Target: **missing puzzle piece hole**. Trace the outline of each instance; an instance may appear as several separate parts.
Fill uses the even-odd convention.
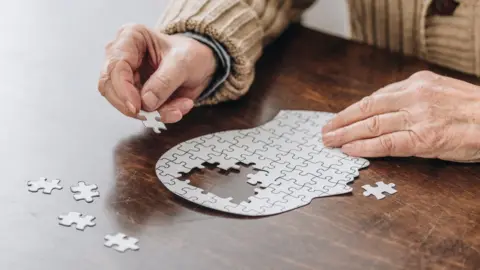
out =
[[[207,163],[203,163],[204,169],[195,168],[187,173],[182,173],[182,176],[176,179],[183,181],[190,180],[190,185],[203,189],[206,192],[212,193],[222,198],[232,197],[231,202],[237,204],[247,200],[251,196],[254,194],[254,189],[259,187],[258,186],[247,183],[247,175],[256,173],[261,170],[254,169],[251,164],[247,164],[238,162],[239,169],[232,169],[224,170],[217,167],[216,164]]]

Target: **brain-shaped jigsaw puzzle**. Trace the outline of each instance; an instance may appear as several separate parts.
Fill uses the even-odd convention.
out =
[[[195,138],[179,144],[168,151],[156,163],[156,173],[161,182],[172,192],[192,202],[217,210],[241,215],[254,216],[272,215],[288,211],[308,204],[315,198],[348,193],[353,189],[347,185],[359,175],[359,170],[369,165],[368,160],[345,155],[337,149],[328,148],[323,145],[321,135],[322,126],[335,115],[331,113],[293,110],[285,110],[278,113],[272,120],[260,126],[251,129],[224,131]],[[238,169],[240,163],[251,165],[259,171],[245,179],[249,184],[256,185],[255,194],[239,204],[231,202],[231,198],[223,198],[197,187],[190,185],[190,180],[179,180],[183,173],[187,173],[196,168],[203,168],[204,162],[217,165],[217,167],[226,170],[233,168]]]

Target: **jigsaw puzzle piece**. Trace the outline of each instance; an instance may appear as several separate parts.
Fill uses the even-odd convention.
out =
[[[220,197],[215,195],[212,199],[213,201],[214,202],[205,201],[204,200],[203,205],[208,206],[215,209],[229,212],[228,209],[233,208],[238,205],[230,201],[234,198],[231,197],[225,198]]]
[[[378,201],[379,200],[385,198],[385,195],[382,193],[387,193],[391,195],[396,193],[398,191],[394,189],[395,185],[394,183],[385,184],[384,182],[380,181],[381,182],[376,182],[377,187],[373,187],[369,185],[365,185],[361,187],[365,190],[362,194],[367,197],[367,196],[374,195]]]
[[[306,160],[311,160],[316,154],[320,153],[315,150],[313,145],[309,146],[303,145],[299,145],[299,149],[301,150],[294,150],[290,151],[294,156],[296,158],[302,158]]]
[[[276,148],[281,151],[284,152],[288,152],[294,150],[300,151],[300,144],[294,141],[292,141],[284,137],[280,137],[276,138],[270,138],[271,142],[272,140],[272,144],[270,144],[270,146]]]
[[[171,162],[181,165],[190,171],[194,168],[204,169],[203,168],[205,167],[202,165],[205,161],[205,160],[195,157],[193,154],[189,153],[184,153],[181,155],[174,153],[172,157],[176,159]]]
[[[261,213],[252,209],[249,209],[244,205],[237,204],[239,205],[231,206],[227,206],[226,208],[229,212],[242,215],[255,216],[260,215]]]
[[[281,160],[281,158],[277,156],[279,155],[283,155],[286,153],[282,151],[281,151],[276,148],[269,145],[267,145],[263,148],[265,149],[257,149],[255,152],[255,154],[259,154],[260,155],[264,158],[266,158],[277,162]]]
[[[340,162],[341,158],[336,156],[332,155],[325,151],[321,151],[312,156],[312,157],[309,161],[313,163],[321,163],[323,167],[328,168],[332,166],[333,165],[341,166],[343,164]]]
[[[315,177],[309,182],[305,184],[305,187],[311,191],[317,194],[327,193],[330,187],[331,188],[333,186],[331,182],[330,182],[326,179]]]
[[[267,199],[263,198],[263,199],[253,196],[252,196],[248,198],[248,202],[243,201],[239,205],[244,207],[242,210],[243,212],[248,213],[252,212],[256,213],[261,214],[265,212],[265,208],[271,207],[274,205],[269,203]]]
[[[241,162],[243,160],[239,160],[235,158],[229,158],[224,152],[223,154],[216,156],[218,155],[213,155],[209,154],[210,160],[207,162],[213,164],[218,163],[217,167],[224,170],[229,170],[230,168],[237,169],[237,171],[240,167],[237,163]]]
[[[220,153],[226,149],[228,149],[234,144],[229,141],[226,140],[221,137],[214,134],[211,135],[208,135],[204,137],[204,141],[206,141],[202,144],[207,147],[212,147],[213,151],[218,152]]]
[[[294,130],[293,134],[287,133],[286,132],[283,136],[292,141],[294,141],[303,145],[308,142],[309,138],[310,138],[313,136],[307,133],[309,132],[305,130]]]
[[[187,173],[191,170],[190,169],[185,167],[181,164],[178,164],[168,160],[160,160],[157,164],[156,169],[157,175],[164,176],[168,176],[168,175],[172,176],[176,178],[181,177],[181,172],[183,173]]]
[[[262,126],[261,129],[268,131],[268,132],[280,137],[289,135],[293,135],[295,131],[294,132],[294,127],[286,125],[282,125],[281,120],[273,120],[268,123]]]
[[[44,194],[51,194],[54,189],[60,190],[64,189],[63,188],[60,184],[61,181],[57,179],[51,180],[51,181],[44,177],[42,177],[38,180],[34,181],[29,181],[27,182],[28,190],[31,192],[37,192],[41,189]]]
[[[242,161],[246,158],[243,158],[243,156],[247,156],[252,155],[255,153],[252,151],[248,151],[247,147],[246,146],[242,147],[240,147],[236,145],[232,145],[228,148],[223,150],[222,153],[226,154],[228,158],[234,158],[240,161]]]
[[[213,150],[214,147],[213,146],[207,147],[201,144],[197,144],[195,148],[199,150],[190,150],[189,153],[193,155],[195,157],[205,161],[211,163],[212,156],[219,156],[222,154]]]
[[[247,136],[240,131],[233,130],[231,131],[225,131],[216,133],[213,135],[217,137],[222,141],[226,141],[231,143],[232,144],[237,144],[240,142],[236,139],[241,138]]]
[[[84,231],[87,226],[92,227],[96,225],[94,221],[95,217],[88,215],[84,215],[80,213],[76,212],[70,212],[66,215],[61,215],[58,217],[59,223],[60,225],[68,227],[72,226],[74,224],[76,225],[76,229],[79,230]]]
[[[289,189],[293,188],[295,189],[299,189],[303,186],[297,183],[296,180],[292,179],[287,179],[289,180],[282,178],[278,178],[277,180],[270,185],[268,185],[276,191],[274,192],[281,192],[286,194],[290,194],[293,192]]]
[[[289,181],[294,181],[297,185],[302,186],[312,181],[313,178],[317,177],[317,176],[313,174],[307,173],[298,169],[293,170],[289,171],[284,171],[284,176],[283,174],[282,178]]]
[[[290,193],[287,199],[290,203],[294,203],[291,201],[295,201],[298,205],[298,199],[300,199],[303,203],[307,204],[311,202],[312,200],[318,196],[319,192],[312,189],[311,187],[307,186],[301,186],[299,187],[289,187],[290,191]],[[291,197],[295,198],[296,199],[292,199]]]
[[[238,132],[241,134],[247,136],[252,137],[254,142],[263,142],[268,145],[272,143],[273,142],[269,139],[273,137],[278,137],[278,136],[260,127],[256,127],[258,128],[247,129],[249,130],[242,130]]]
[[[298,166],[306,166],[306,160],[302,158],[298,158],[294,157],[293,153],[289,152],[290,153],[285,153],[277,155],[280,159],[279,163],[284,163],[288,164],[285,166],[291,169],[295,169]]]
[[[260,170],[266,170],[272,167],[270,167],[273,162],[272,160],[264,158],[263,156],[253,153],[255,154],[247,155],[241,155],[241,156],[243,159],[242,163],[243,162],[247,164],[252,164],[253,162],[253,168]]]
[[[302,165],[298,165],[300,166],[295,167],[295,169],[301,171],[300,175],[313,175],[318,176],[321,170],[326,169],[321,163],[314,163],[307,161]]]
[[[105,242],[104,243],[105,246],[111,248],[113,247],[116,251],[120,252],[124,252],[129,249],[135,251],[139,250],[139,246],[137,244],[139,240],[137,238],[129,237],[126,235],[122,233],[118,233],[114,235],[106,235],[104,238]]]
[[[192,139],[191,139],[173,147],[173,148],[163,155],[163,158],[167,158],[167,160],[169,156],[173,156],[173,153],[177,153],[180,151],[182,152],[199,151],[201,150],[197,148],[197,145],[200,145],[204,143],[204,140],[200,137]],[[177,151],[178,148],[179,151]]]
[[[197,187],[189,185],[189,186],[183,188],[181,189],[185,192],[182,196],[185,198],[190,200],[190,201],[205,205],[205,203],[211,203],[215,202],[215,198],[214,200],[215,195]]]
[[[262,188],[258,188],[254,189],[256,195],[254,196],[260,199],[267,199],[270,204],[275,204],[275,202],[282,202],[286,203],[288,201],[282,197],[289,194],[285,193],[276,191],[273,187],[269,186],[270,187]]]
[[[183,180],[174,179],[174,184],[169,186],[169,189],[174,193],[178,195],[183,197],[187,192],[188,191],[184,188],[191,189],[196,187],[190,185],[190,180],[186,180],[182,181]]]
[[[242,137],[238,137],[235,139],[239,142],[235,144],[235,145],[240,148],[246,148],[247,151],[252,153],[255,152],[256,149],[263,149],[266,144],[265,142],[261,141],[256,141],[255,142],[254,137],[248,136],[244,136]]]
[[[166,126],[161,121],[161,116],[159,112],[158,111],[148,112],[141,110],[138,115],[146,119],[142,121],[145,127],[153,129],[155,133],[161,133],[160,129],[166,130]]]
[[[346,172],[340,171],[332,167],[328,167],[330,168],[323,169],[318,171],[318,177],[324,179],[331,181],[330,180],[340,181],[350,182],[354,180],[356,175]]]
[[[272,163],[276,165],[275,166],[267,171],[260,171],[255,174],[248,174],[246,177],[250,179],[247,182],[253,185],[260,183],[260,187],[267,187],[276,182],[280,177],[285,176],[285,174],[291,170],[287,166],[286,168],[285,164]]]

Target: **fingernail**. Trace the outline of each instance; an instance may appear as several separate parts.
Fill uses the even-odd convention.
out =
[[[193,102],[190,100],[186,101],[184,101],[180,106],[182,111],[186,111],[190,110],[193,106]]]
[[[137,113],[136,108],[129,100],[128,102],[127,100],[126,105],[128,109],[132,114],[132,115],[136,115]]]
[[[155,110],[158,102],[158,99],[156,95],[150,91],[146,93],[142,96],[142,98],[143,102],[148,110]]]
[[[164,112],[163,116],[161,117],[164,117],[163,120],[166,123],[173,123],[177,122],[182,119],[182,114],[181,112],[177,110],[172,110],[174,111],[168,111]]]

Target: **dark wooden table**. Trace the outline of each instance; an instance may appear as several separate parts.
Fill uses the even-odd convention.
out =
[[[180,123],[169,126],[169,130],[159,135],[145,129],[139,120],[128,119],[116,111],[97,93],[96,84],[103,57],[103,47],[121,24],[131,21],[153,24],[161,5],[151,0],[141,6],[133,1],[24,1],[0,4],[0,71],[2,100],[0,108],[1,205],[0,230],[0,269],[319,269],[480,269],[480,166],[409,158],[371,159],[371,164],[352,185],[355,191],[350,195],[315,199],[311,204],[300,209],[272,217],[249,219],[226,215],[202,208],[174,196],[158,181],[154,169],[155,162],[166,150],[187,139],[223,130],[254,127],[268,121],[281,109],[300,109],[336,112],[386,84],[404,78],[419,70],[428,69],[477,83],[476,79],[429,65],[423,62],[321,34],[295,25],[270,47],[258,65],[257,78],[249,94],[239,101],[213,107],[197,108]],[[241,200],[253,194],[253,188],[244,182],[250,168],[225,175],[213,169],[192,175],[192,181],[198,185]],[[140,238],[140,251],[121,254],[103,246],[103,235],[118,231]],[[68,211],[78,211],[96,216],[97,225],[82,232],[57,225],[57,216]],[[377,181],[395,182],[399,193],[380,201],[362,196],[361,185]],[[74,201],[68,188],[80,180],[99,185],[101,197],[91,204]],[[64,189],[48,195],[27,192],[26,182],[42,176],[61,179]]]

